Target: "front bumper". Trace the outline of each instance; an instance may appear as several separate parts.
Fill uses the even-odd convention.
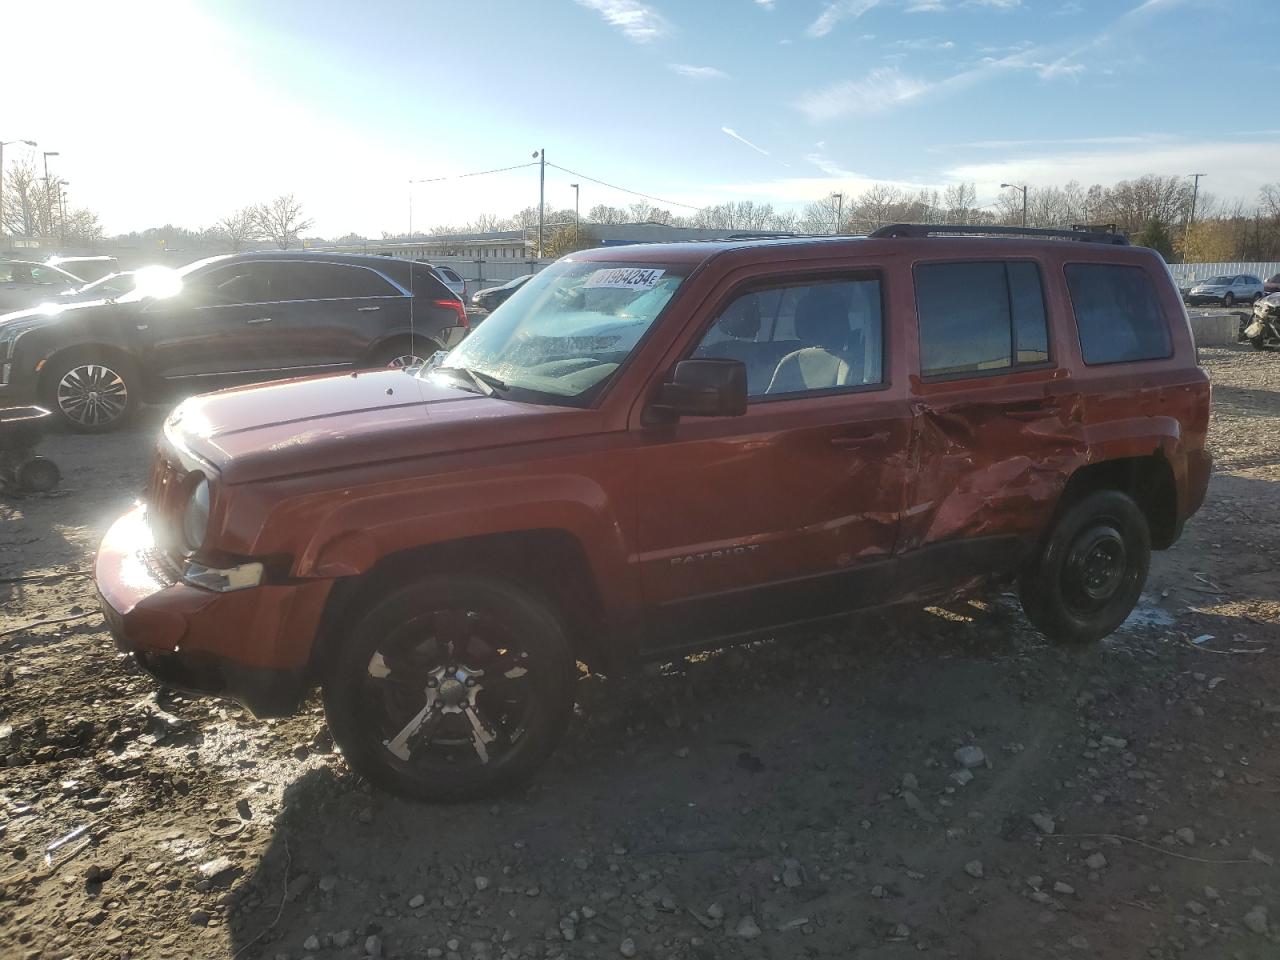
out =
[[[240,702],[258,716],[284,716],[295,711],[310,682],[308,666],[331,581],[321,580],[292,584],[264,585],[220,594],[179,581],[157,550],[143,506],[121,517],[107,532],[96,559],[95,579],[103,613],[118,648],[135,654],[140,665],[160,681],[197,693],[224,696]]]

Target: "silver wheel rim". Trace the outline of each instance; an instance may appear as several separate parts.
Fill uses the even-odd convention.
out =
[[[71,421],[86,426],[102,426],[115,421],[124,413],[128,404],[128,389],[122,377],[114,370],[102,364],[83,364],[70,369],[57,384],[56,401],[60,411]]]
[[[404,354],[391,359],[388,364],[388,367],[395,368],[404,368],[416,366],[420,366],[425,363],[425,359],[414,354]]]

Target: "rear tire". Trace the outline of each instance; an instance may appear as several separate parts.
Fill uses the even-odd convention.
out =
[[[330,730],[353,769],[389,792],[425,801],[463,801],[500,794],[531,778],[553,750],[571,719],[576,663],[563,625],[546,601],[507,581],[468,575],[426,575],[385,595],[360,616],[327,667],[322,691]]]
[[[1024,575],[1019,586],[1020,599],[1028,619],[1054,643],[1078,646],[1102,639],[1122,624],[1132,611],[1144,586],[1150,562],[1150,533],[1146,518],[1132,498],[1114,489],[1091,493],[1070,507],[1060,516],[1037,558]]]
[[[61,480],[60,470],[53,461],[46,458],[37,456],[32,458],[21,465],[16,471],[16,479],[19,486],[24,491],[34,493],[44,493],[53,490]]]
[[[45,376],[43,393],[46,406],[67,426],[74,431],[84,433],[99,433],[118,429],[130,420],[138,406],[139,378],[132,363],[125,356],[85,351],[77,351],[54,359]]]

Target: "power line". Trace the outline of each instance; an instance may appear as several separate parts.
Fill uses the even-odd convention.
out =
[[[585,180],[625,193],[641,197],[652,201],[693,210],[700,210],[704,208],[650,195],[618,186],[589,176],[549,162],[547,165]]]
[[[415,179],[411,179],[408,183],[428,183],[445,181],[498,173],[535,166],[538,165],[536,161],[532,162],[488,170],[472,172],[463,174],[435,178]]]

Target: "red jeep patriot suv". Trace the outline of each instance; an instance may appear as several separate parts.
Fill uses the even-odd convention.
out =
[[[194,397],[167,420],[144,502],[110,528],[97,557],[96,583],[117,642],[163,683],[235,698],[260,715],[286,715],[318,683],[333,734],[353,768],[390,790],[432,800],[486,795],[527,778],[550,753],[571,716],[578,662],[607,672],[886,603],[921,603],[989,581],[1016,583],[1028,618],[1053,641],[1094,642],[1122,624],[1140,595],[1152,550],[1171,547],[1205,495],[1210,391],[1178,292],[1158,255],[1106,232],[947,228],[900,225],[860,238],[753,239],[593,249],[549,265],[434,367],[314,377]]]

